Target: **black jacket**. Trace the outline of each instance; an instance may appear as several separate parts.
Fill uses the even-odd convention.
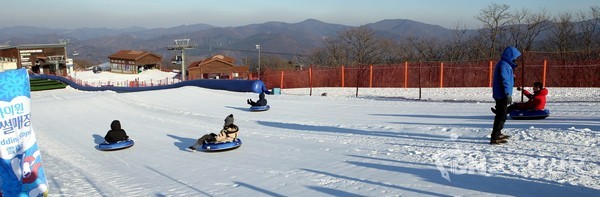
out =
[[[266,106],[267,104],[267,100],[265,98],[265,94],[263,93],[262,92],[259,96],[259,100],[256,101],[256,105],[253,106]]]
[[[122,128],[121,130],[121,125],[119,121],[118,120],[114,120],[111,124],[111,130],[108,131],[105,137],[106,142],[111,143],[129,139],[126,133]]]

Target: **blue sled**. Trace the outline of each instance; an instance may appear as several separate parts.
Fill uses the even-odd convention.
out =
[[[118,150],[128,148],[134,145],[134,141],[130,139],[126,140],[113,143],[109,143],[105,142],[99,144],[97,148],[100,150],[105,151]]]
[[[270,109],[270,106],[268,105],[264,105],[266,106],[254,106],[250,107],[250,111],[257,112],[262,111],[266,111]]]
[[[549,116],[550,115],[550,111],[547,109],[543,109],[545,110],[515,110],[511,111],[509,115],[512,119],[521,120],[528,120],[543,119]]]
[[[237,137],[234,141],[228,142],[207,143],[202,144],[201,149],[203,151],[212,152],[217,151],[221,151],[234,149],[239,147],[242,145],[242,141],[238,138]]]

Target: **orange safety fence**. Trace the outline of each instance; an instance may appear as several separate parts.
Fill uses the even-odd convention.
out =
[[[496,61],[480,61],[476,62],[406,62],[402,64],[386,65],[345,66],[322,68],[312,67],[308,69],[282,69],[278,70],[264,69],[261,78],[269,88],[277,87],[282,88],[333,87],[376,87],[413,88],[417,87],[432,88],[455,87],[491,87],[493,72]],[[515,77],[515,86],[524,86],[529,87],[533,82],[540,81],[546,86],[553,87],[600,87],[600,61],[553,61],[552,60],[527,60],[524,65],[520,65],[514,71]]]

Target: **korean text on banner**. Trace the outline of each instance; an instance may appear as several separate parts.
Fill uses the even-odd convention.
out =
[[[32,125],[30,99],[30,90],[29,77],[26,69],[17,69],[3,72],[0,72],[0,195],[7,196],[46,196],[48,188],[39,148],[37,144]]]

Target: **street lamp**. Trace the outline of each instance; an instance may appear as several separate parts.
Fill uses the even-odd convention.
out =
[[[261,66],[260,55],[260,45],[258,44],[257,43],[256,48],[258,51],[258,78],[260,81],[260,70]]]

